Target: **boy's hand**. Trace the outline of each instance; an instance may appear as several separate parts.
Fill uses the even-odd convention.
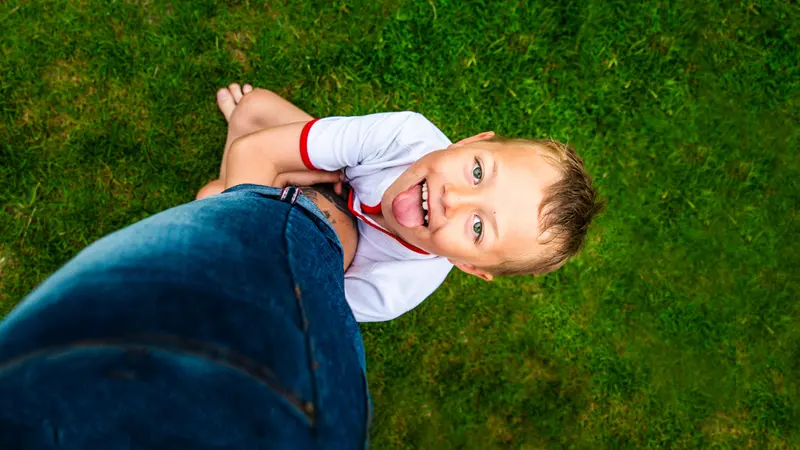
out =
[[[329,171],[296,171],[292,172],[288,172],[277,175],[273,184],[274,187],[283,188],[287,186],[307,186],[324,183],[334,183],[339,185],[339,190],[341,190],[341,171],[327,172]]]
[[[315,184],[333,184],[333,188],[336,194],[341,196],[343,192],[343,188],[342,181],[344,177],[341,171],[328,172],[326,171],[296,171],[278,175],[272,183],[268,183],[265,185],[281,188],[292,185],[297,186],[311,186]],[[226,188],[226,184],[221,178],[210,182],[199,191],[196,195],[197,200],[223,192]]]

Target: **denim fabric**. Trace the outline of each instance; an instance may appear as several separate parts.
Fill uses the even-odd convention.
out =
[[[294,206],[274,199],[280,190],[244,184],[215,196],[170,209],[110,235],[88,247],[34,291],[0,325],[0,448],[5,449],[259,449],[364,448],[369,414],[361,338],[344,296],[341,247],[335,233],[313,203],[301,196]]]

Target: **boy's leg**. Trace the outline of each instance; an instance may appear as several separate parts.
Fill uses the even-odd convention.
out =
[[[224,181],[220,179],[216,179],[206,184],[196,195],[196,199],[198,200],[214,195],[218,194],[224,191],[225,187]]]
[[[310,115],[276,94],[266,89],[254,89],[250,84],[241,85],[233,83],[226,88],[220,89],[217,93],[217,105],[228,123],[228,131],[220,168],[220,178],[209,183],[200,190],[195,198],[200,199],[224,191],[224,185],[227,157],[231,145],[238,138],[266,128],[298,122],[306,122],[313,119]]]
[[[225,145],[220,171],[220,178],[225,179],[225,166],[228,150],[233,142],[240,137],[266,128],[298,122],[308,122],[314,118],[278,95],[268,90],[258,88],[254,89],[246,84],[243,89],[235,83],[230,85],[227,89],[223,88],[217,94],[218,105],[228,121],[228,134]]]
[[[228,122],[228,134],[220,170],[220,179],[212,181],[202,188],[197,195],[198,199],[217,194],[224,190],[225,168],[228,150],[233,142],[240,137],[266,128],[299,122],[309,122],[313,117],[280,96],[266,89],[254,88],[247,83],[243,87],[233,82],[228,88],[220,89],[217,94],[218,106]],[[319,209],[325,214],[337,233],[344,251],[344,268],[347,269],[354,258],[357,247],[358,237],[357,225],[354,217],[349,212],[345,201],[341,198],[337,198],[332,188],[319,186],[304,190]]]

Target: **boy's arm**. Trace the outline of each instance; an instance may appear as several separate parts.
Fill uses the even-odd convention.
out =
[[[300,153],[299,142],[305,123],[301,122],[264,129],[242,137],[233,142],[229,150],[226,163],[226,173],[225,188],[247,183],[266,185],[274,185],[279,175],[294,172],[300,172],[309,170],[303,162]],[[334,180],[324,180],[330,182]]]
[[[407,111],[400,112],[378,113],[361,116],[334,116],[308,122],[304,127],[299,144],[301,158],[308,169],[337,170],[372,165],[374,170],[380,170],[400,161],[407,162],[411,159],[415,149],[424,148],[428,150],[447,147],[451,142],[433,124],[420,114]]]
[[[226,163],[226,188],[238,184],[249,183],[272,185],[278,175],[318,170],[336,171],[346,168],[408,158],[412,148],[436,146],[445,149],[450,142],[438,128],[420,114],[407,112],[383,113],[352,117],[333,117],[307,122],[299,122],[265,129],[237,139],[230,147]]]

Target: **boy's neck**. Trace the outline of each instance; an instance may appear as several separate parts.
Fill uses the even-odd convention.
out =
[[[396,236],[396,232],[395,234],[394,231],[389,228],[384,217],[380,214],[368,214],[368,213],[364,215],[366,216],[372,220],[380,226],[385,230],[391,233]]]
[[[380,214],[373,214],[365,213],[363,214],[374,222],[389,234],[408,248],[416,252],[428,255],[429,253],[424,250],[420,249],[404,240],[392,229],[388,226],[387,222],[384,217]]]

